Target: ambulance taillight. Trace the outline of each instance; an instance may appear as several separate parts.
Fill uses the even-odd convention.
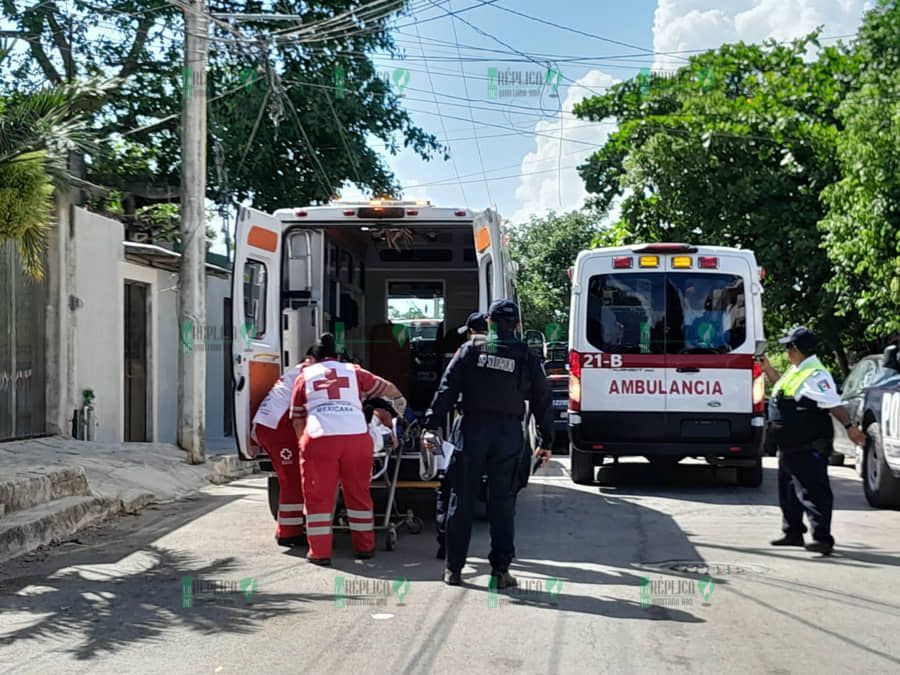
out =
[[[568,409],[572,411],[580,411],[581,391],[581,354],[575,350],[569,351],[569,396]]]
[[[631,256],[620,256],[614,258],[613,263],[614,269],[628,269],[632,268],[633,264],[633,260]]]
[[[718,258],[713,256],[698,256],[698,264],[699,268],[704,269],[718,269]]]
[[[753,379],[752,392],[753,412],[756,416],[764,414],[765,400],[765,378],[760,364],[756,361],[753,362]]]

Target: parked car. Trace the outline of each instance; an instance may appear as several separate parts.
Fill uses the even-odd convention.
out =
[[[544,368],[551,385],[553,405],[555,439],[558,447],[568,447],[568,388],[569,384],[568,365],[568,343],[554,342],[547,345],[545,352],[545,359]]]
[[[852,421],[867,430],[863,420],[867,389],[888,377],[896,375],[897,371],[891,367],[886,355],[875,354],[864,357],[853,367],[840,388],[842,402],[848,411]],[[843,465],[847,457],[855,461],[858,449],[849,439],[842,426],[836,419],[831,418],[835,428],[833,450],[830,460],[831,465]]]
[[[893,346],[886,349],[880,364],[882,376],[872,382],[863,390],[862,403],[858,412],[854,413],[854,420],[860,423],[868,436],[865,448],[855,448],[856,466],[862,480],[865,497],[870,505],[881,508],[900,508],[900,364],[898,360],[898,346]]]

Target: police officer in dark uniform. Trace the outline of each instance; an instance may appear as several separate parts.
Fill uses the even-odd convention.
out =
[[[790,331],[778,342],[786,346],[791,368],[781,377],[763,356],[759,360],[768,378],[775,383],[769,402],[770,427],[775,437],[779,458],[778,481],[780,506],[783,514],[783,537],[770,542],[775,546],[804,546],[803,534],[807,531],[802,521],[805,510],[812,532],[813,542],[805,546],[807,550],[829,556],[834,546],[831,528],[833,497],[828,478],[827,467],[833,439],[832,415],[844,425],[851,440],[860,445],[865,444],[865,435],[860,428],[852,423],[838,395],[833,378],[816,356],[816,337],[807,328],[800,326]]]
[[[446,519],[450,490],[449,482],[446,471],[441,479],[440,484],[436,492],[436,518],[438,547],[436,557],[442,560],[446,558]],[[465,335],[467,340],[471,340],[477,335],[485,337],[488,331],[487,315],[479,312],[472,312],[464,324],[457,329],[458,335]],[[460,426],[461,419],[458,419],[451,432],[450,442],[458,447],[462,447],[462,442]]]
[[[551,389],[539,360],[515,334],[519,324],[519,306],[508,300],[497,300],[489,308],[489,336],[467,341],[454,356],[447,368],[425,420],[425,446],[434,449],[439,439],[436,432],[461,393],[463,414],[461,425],[464,448],[455,457],[448,473],[450,488],[446,541],[446,567],[443,580],[450,585],[459,585],[470,542],[474,503],[484,474],[488,475],[488,513],[491,535],[490,563],[493,588],[502,589],[518,584],[508,571],[514,555],[514,520],[516,493],[519,488],[518,470],[524,444],[523,429],[525,402],[529,402],[538,424],[539,443],[534,455],[546,463],[552,455]]]

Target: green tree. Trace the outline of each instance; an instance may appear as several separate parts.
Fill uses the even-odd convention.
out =
[[[67,185],[72,178],[67,169],[67,157],[71,151],[88,149],[91,137],[84,118],[78,111],[88,101],[104,93],[104,85],[90,82],[85,84],[50,87],[32,94],[17,94],[0,100],[0,239],[16,240],[24,269],[34,277],[42,277],[42,255],[45,245],[46,233],[52,221],[54,185]]]
[[[563,327],[563,332],[567,331],[571,285],[568,270],[574,263],[579,252],[589,248],[601,231],[599,215],[587,211],[574,211],[562,214],[552,213],[542,217],[532,217],[528,223],[510,229],[510,245],[512,258],[519,264],[516,282],[521,311],[526,328],[543,331],[551,324],[557,324]]]
[[[875,339],[900,331],[900,158],[900,6],[895,2],[881,0],[879,7],[865,16],[856,45],[862,65],[857,89],[849,94],[837,112],[845,127],[838,140],[838,155],[844,178],[824,190],[823,200],[830,210],[821,225],[825,235],[825,248],[835,271],[828,287],[839,295],[838,314],[845,314],[845,308],[854,308],[866,322],[868,337]]]
[[[353,15],[359,0],[321,0],[315,3],[280,0],[273,11],[302,16],[298,24],[247,21],[231,24],[224,20],[211,20],[210,66],[207,74],[184,72],[182,10],[171,0],[71,0],[65,4],[49,0],[24,8],[12,0],[0,0],[4,17],[26,35],[28,48],[4,74],[3,83],[7,90],[23,90],[43,82],[68,82],[90,73],[117,79],[116,89],[86,106],[99,133],[111,141],[87,159],[86,176],[90,182],[121,191],[126,212],[167,197],[176,202],[180,183],[180,114],[183,97],[205,86],[209,97],[208,197],[225,204],[252,197],[255,206],[265,209],[328,200],[346,180],[377,193],[394,193],[399,188],[393,174],[367,141],[378,138],[392,154],[408,146],[427,159],[440,151],[436,138],[413,125],[397,91],[381,78],[368,54],[375,50],[398,53],[387,27],[407,3],[399,0]],[[258,13],[266,9],[256,0],[221,0],[214,10],[224,13]]]
[[[826,347],[834,351],[844,370],[847,366],[845,347],[860,348],[860,318],[851,308],[844,317],[836,317],[838,297],[824,288],[833,273],[817,224],[826,214],[820,199],[821,191],[840,177],[836,146],[841,126],[835,111],[852,86],[860,60],[843,46],[822,48],[813,62],[805,58],[810,49],[819,47],[815,34],[789,44],[729,45],[691,58],[674,79],[651,75],[645,82],[628,81],[615,86],[605,95],[587,99],[574,108],[579,117],[594,120],[616,118],[620,127],[580,170],[596,208],[608,209],[615,198],[622,198],[622,225],[629,234],[629,241],[685,241],[753,249],[768,275],[765,285],[766,326],[770,335],[799,322],[818,330]]]

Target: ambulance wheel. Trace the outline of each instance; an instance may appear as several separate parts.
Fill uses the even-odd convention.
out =
[[[267,485],[268,493],[268,499],[269,507],[272,517],[277,521],[280,497],[280,485],[277,476],[269,476]]]
[[[395,548],[397,541],[397,535],[396,530],[392,529],[387,531],[385,538],[385,551],[391,551]]]
[[[594,465],[594,458],[591,453],[583,452],[570,447],[570,474],[574,483],[581,485],[592,485],[595,481],[596,473],[596,469]]]
[[[739,486],[746,487],[751,487],[755,488],[761,486],[763,481],[763,476],[762,459],[758,458],[753,466],[743,467],[737,467],[737,480]]]

